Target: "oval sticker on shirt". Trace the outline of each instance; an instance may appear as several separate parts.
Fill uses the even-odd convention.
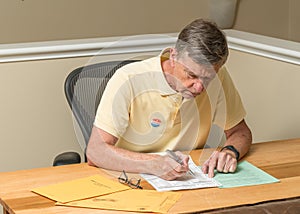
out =
[[[161,124],[161,120],[158,118],[152,118],[151,121],[151,123],[150,123],[152,127],[159,127]]]

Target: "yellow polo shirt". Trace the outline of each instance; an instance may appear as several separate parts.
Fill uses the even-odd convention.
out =
[[[197,148],[203,148],[213,123],[226,130],[232,128],[242,120],[246,114],[239,95],[224,65],[219,71],[218,74],[210,84],[207,89],[194,99],[186,99],[170,87],[165,78],[161,66],[161,56],[157,56],[146,60],[126,65],[119,69],[110,80],[103,95],[96,114],[94,125],[99,128],[119,138],[116,146],[133,151],[144,152],[161,152],[167,149],[178,150],[191,150]]]

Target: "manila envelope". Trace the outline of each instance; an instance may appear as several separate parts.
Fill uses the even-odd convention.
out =
[[[84,199],[93,197],[130,189],[130,187],[99,175],[95,175],[93,176],[87,177],[55,184],[45,186],[33,189],[32,191],[39,194],[59,202],[64,203],[72,201]]]

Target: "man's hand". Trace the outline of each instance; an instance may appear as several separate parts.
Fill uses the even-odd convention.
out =
[[[214,169],[217,169],[217,171],[225,173],[231,172],[235,172],[237,165],[237,158],[235,153],[227,148],[225,148],[221,151],[215,151],[208,160],[204,163],[201,170],[211,178],[214,176]],[[244,120],[242,121],[230,129],[224,131],[226,136],[226,140],[225,145],[233,145],[238,151],[241,159],[248,151],[251,145],[252,139],[252,135],[250,130]]]
[[[177,151],[176,154],[182,161],[182,164],[181,164],[177,162],[169,156],[168,155],[162,156],[158,156],[156,160],[155,161],[154,159],[152,175],[153,174],[166,180],[174,180],[185,175],[188,171],[189,170],[188,165],[189,156],[182,154],[183,153]]]
[[[223,150],[222,152],[216,151],[212,154],[208,160],[206,160],[202,167],[202,169],[203,173],[208,174],[208,175],[210,178],[214,177],[214,169],[217,169],[217,171],[225,173],[232,172],[230,173],[235,172],[235,171],[237,167],[237,161],[235,155],[232,151],[228,150]]]

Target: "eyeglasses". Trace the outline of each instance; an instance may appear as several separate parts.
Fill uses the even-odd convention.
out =
[[[131,178],[129,179],[125,171],[123,170],[121,174],[118,179],[120,183],[125,184],[126,184],[132,188],[135,189],[143,189],[142,186],[140,186],[141,179]]]

